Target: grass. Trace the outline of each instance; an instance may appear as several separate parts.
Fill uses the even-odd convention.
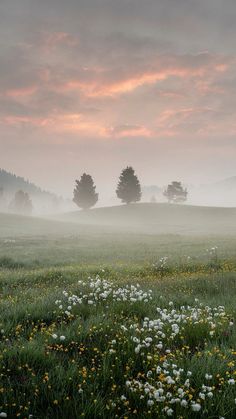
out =
[[[235,267],[226,261],[217,260],[217,264],[201,264],[190,271],[186,266],[171,265],[169,270],[163,272],[152,266],[133,266],[102,269],[98,266],[77,266],[30,269],[9,267],[2,269],[0,276],[1,290],[1,325],[1,361],[0,412],[7,412],[8,417],[67,418],[75,417],[96,418],[125,418],[168,417],[162,410],[166,403],[151,406],[147,405],[147,397],[139,387],[133,392],[125,385],[126,381],[139,380],[145,382],[148,372],[155,371],[157,366],[163,364],[163,359],[173,362],[186,371],[191,371],[193,378],[189,395],[201,403],[201,413],[196,413],[191,409],[181,408],[177,405],[172,405],[174,417],[221,417],[234,418],[236,413],[235,404],[236,391],[232,385],[228,384],[228,380],[235,377],[235,346],[236,336],[234,327],[229,328],[229,323],[235,315],[236,271]],[[142,356],[135,353],[135,345],[131,339],[133,332],[129,325],[136,324],[139,329],[145,317],[156,318],[156,306],[169,309],[169,301],[178,310],[181,305],[196,305],[195,298],[208,306],[217,307],[224,304],[226,313],[222,321],[216,327],[214,337],[209,336],[209,325],[203,315],[196,327],[190,320],[182,332],[181,337],[165,342],[163,350],[159,351],[152,347],[145,349]],[[67,305],[63,298],[63,290],[79,295],[80,290],[88,286],[88,277],[94,277],[99,273],[102,279],[108,278],[117,287],[139,283],[143,291],[153,289],[153,298],[148,304],[144,302],[101,301],[96,305],[89,305],[84,302],[73,309],[71,315],[66,315],[64,311]],[[205,401],[195,396],[204,383],[215,388],[213,398]],[[213,374],[212,384],[206,383],[205,374]],[[59,299],[63,304],[63,311],[54,302]],[[127,333],[121,329],[121,325],[127,327]],[[85,285],[78,284],[79,280],[84,281]],[[59,336],[65,336],[65,340],[61,341]],[[165,353],[166,348],[170,349],[170,354]],[[148,380],[153,384],[156,378]],[[173,384],[172,393],[176,392]],[[152,331],[146,334],[153,336]],[[184,386],[179,382],[178,387]]]
[[[236,331],[234,323],[236,312],[235,298],[236,292],[236,240],[233,235],[183,235],[179,234],[159,235],[80,225],[71,233],[73,224],[56,222],[53,226],[45,220],[22,219],[23,224],[8,225],[5,217],[6,226],[0,232],[0,415],[6,413],[8,418],[84,418],[88,419],[137,418],[224,418],[234,419],[236,415]],[[24,231],[24,222],[32,224]]]

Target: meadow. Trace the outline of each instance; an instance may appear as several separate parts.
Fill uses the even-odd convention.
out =
[[[165,234],[140,230],[134,226],[129,230],[125,228],[33,219],[5,215],[1,217],[0,239],[0,417],[15,418],[148,418],[236,418],[236,332],[235,328],[236,300],[236,237],[232,234],[211,233],[203,234],[182,233]]]

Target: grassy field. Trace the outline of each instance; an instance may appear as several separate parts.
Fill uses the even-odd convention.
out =
[[[236,311],[236,238],[229,234],[194,234],[190,231],[184,234],[175,230],[168,234],[157,234],[139,229],[106,225],[100,226],[68,222],[52,221],[5,215],[0,216],[0,417],[17,418],[105,418],[232,418],[236,418],[236,332],[234,322]]]

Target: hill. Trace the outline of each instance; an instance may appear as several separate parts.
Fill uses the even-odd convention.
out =
[[[189,192],[189,199],[191,203],[199,205],[203,204],[206,205],[206,204],[214,206],[229,207],[236,207],[236,175],[211,184],[206,185],[202,185],[198,187],[194,187],[192,186],[188,188]]]
[[[149,233],[172,233],[211,233],[215,234],[236,233],[236,208],[209,207],[205,207],[185,205],[172,205],[163,203],[140,203],[137,204],[98,208],[92,209],[88,211],[80,211],[68,213],[60,216],[60,220],[83,224],[124,227],[133,231],[137,231]]]
[[[197,234],[204,235],[213,234],[215,235],[236,234],[236,208],[224,208],[161,204],[142,203],[126,206],[126,205],[110,207],[97,208],[86,211],[78,211],[57,215],[50,219],[44,218],[28,217],[10,214],[0,214],[0,237],[29,236],[38,236],[51,235],[62,236],[88,234],[96,235],[105,234],[111,235],[116,233],[129,234],[146,234],[150,235],[163,234]]]
[[[65,207],[63,199],[52,193],[44,190],[39,187],[33,183],[25,179],[24,178],[8,172],[0,168],[0,186],[3,190],[3,195],[0,203],[0,207],[2,211],[7,211],[10,203],[16,191],[22,190],[30,195],[30,197],[32,200],[35,214],[38,214],[54,212],[60,210],[60,207]]]
[[[5,192],[13,194],[18,190],[23,190],[31,195],[40,195],[44,197],[51,198],[57,196],[49,192],[43,190],[39,187],[25,179],[14,174],[8,172],[2,169],[0,169],[0,187],[4,187],[3,188]]]
[[[213,186],[223,188],[225,188],[236,191],[236,176],[231,176],[233,177],[227,178],[214,184]]]

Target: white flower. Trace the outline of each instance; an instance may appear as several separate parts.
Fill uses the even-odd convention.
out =
[[[52,338],[55,339],[59,338],[58,337],[57,334],[52,334]]]
[[[154,403],[154,401],[152,400],[148,400],[147,403],[148,406],[152,406]]]
[[[138,347],[135,348],[135,353],[138,354],[140,352],[141,346],[140,344],[136,346]]]
[[[61,335],[63,336],[60,336],[60,341],[64,341],[66,339],[65,336]]]
[[[156,348],[161,350],[163,348],[163,344],[162,343],[158,343],[156,346]]]
[[[231,379],[228,380],[228,384],[233,385],[235,384],[235,380],[231,378]]]
[[[196,412],[200,411],[201,407],[202,406],[198,403],[193,403],[191,407],[194,412]]]
[[[212,379],[212,375],[206,373],[205,376],[206,380],[211,380]]]
[[[173,409],[169,408],[166,412],[167,416],[172,416],[173,412]]]
[[[3,418],[7,418],[7,413],[3,412],[0,412],[0,417]]]

